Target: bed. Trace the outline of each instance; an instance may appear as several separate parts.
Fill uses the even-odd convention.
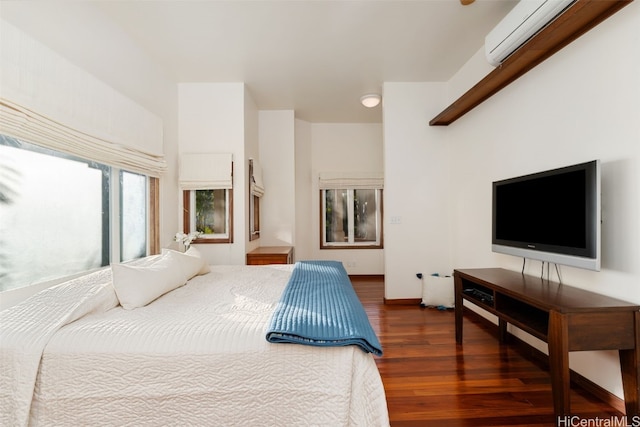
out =
[[[207,266],[208,272],[195,275],[185,283],[142,306],[124,309],[121,294],[114,289],[116,270],[105,269],[41,292],[23,303],[0,313],[2,375],[0,382],[0,424],[9,426],[98,425],[291,426],[389,426],[384,388],[372,353],[348,342],[333,346],[268,342],[266,336],[295,267],[288,265],[264,266]],[[139,268],[149,267],[155,258],[149,257]]]

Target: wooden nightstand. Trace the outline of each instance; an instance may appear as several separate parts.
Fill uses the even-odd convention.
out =
[[[252,251],[246,254],[246,265],[286,264],[293,264],[293,247],[289,246],[266,246],[264,247],[259,247]]]

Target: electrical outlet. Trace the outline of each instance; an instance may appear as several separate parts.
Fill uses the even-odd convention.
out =
[[[390,219],[390,224],[401,224],[402,220],[401,216],[391,216]]]

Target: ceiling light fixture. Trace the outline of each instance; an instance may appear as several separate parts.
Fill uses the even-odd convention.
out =
[[[376,106],[380,103],[381,99],[381,95],[377,94],[366,94],[361,97],[360,100],[362,104],[363,105],[368,108],[372,108]]]

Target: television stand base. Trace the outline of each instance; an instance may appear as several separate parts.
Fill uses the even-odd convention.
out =
[[[638,369],[640,365],[640,306],[592,292],[504,269],[490,268],[486,269],[459,269],[454,270],[455,296],[455,328],[456,342],[462,345],[463,321],[463,301],[466,300],[497,316],[500,342],[506,342],[508,322],[548,343],[550,369],[555,417],[570,415],[570,374],[568,352],[573,351],[602,350],[618,350],[622,374],[626,413],[627,417],[640,416],[640,379]]]

